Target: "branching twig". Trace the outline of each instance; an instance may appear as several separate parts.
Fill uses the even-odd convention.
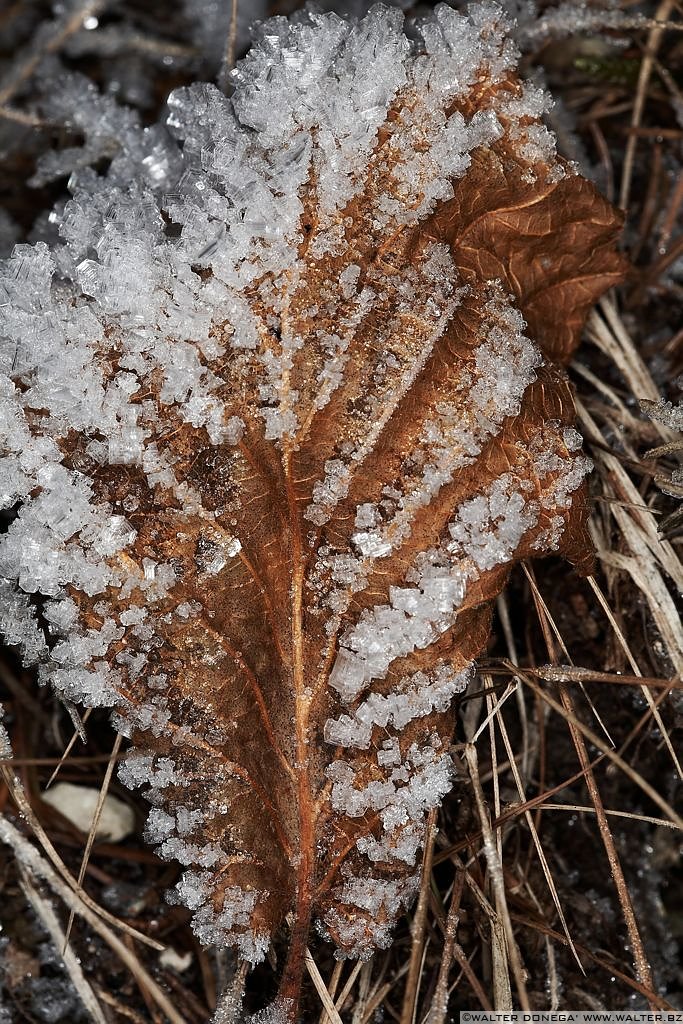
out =
[[[79,30],[85,20],[100,13],[110,0],[84,0],[75,10],[68,8],[62,16],[57,18],[45,27],[46,31],[40,33],[32,46],[19,59],[0,83],[0,107],[5,107],[23,83],[31,77],[45,56],[58,52],[69,37]]]

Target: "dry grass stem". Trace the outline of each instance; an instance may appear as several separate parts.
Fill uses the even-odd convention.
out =
[[[524,668],[527,673],[550,682],[560,681],[565,683],[580,682],[596,682],[631,686],[648,687],[670,691],[683,689],[683,681],[678,677],[669,678],[647,677],[637,675],[631,676],[619,673],[602,672],[573,665],[544,665],[537,668]]]
[[[464,885],[464,872],[459,872],[455,878],[445,926],[444,941],[437,980],[429,1011],[424,1024],[445,1024],[446,1016],[448,1009],[448,981],[455,950],[460,907]]]
[[[589,742],[595,746],[642,790],[663,812],[677,828],[683,830],[683,820],[666,800],[637,772],[610,747],[577,717],[573,711],[555,700],[523,672],[517,670],[520,676],[527,686],[531,689],[546,703],[562,716],[566,721],[577,729]],[[587,772],[589,766],[582,767],[582,772]]]
[[[130,971],[140,987],[166,1015],[173,1024],[187,1024],[179,1014],[166,994],[148,973],[135,953],[130,950],[103,921],[101,910],[97,913],[63,881],[46,860],[5,816],[0,814],[0,842],[11,847],[19,863],[32,875],[43,880],[75,914],[85,919],[90,927],[103,939]]]
[[[604,611],[617,638],[636,676],[642,676],[639,667],[630,650],[622,631],[617,622],[603,594],[593,576],[589,576],[588,581],[592,588],[600,605]],[[643,684],[641,691],[649,707],[651,713],[664,739],[676,771],[679,778],[683,778],[683,773],[669,733],[661,717],[658,707],[647,686]]]
[[[118,758],[123,738],[121,734],[117,733],[98,798],[81,863],[77,880],[78,887],[82,888],[85,875],[101,816],[114,768]],[[74,916],[72,911],[70,915],[65,934],[65,945],[68,943]]]
[[[622,811],[610,808],[604,808],[604,813],[608,816],[617,817],[647,823],[659,827],[663,827],[676,830],[677,826],[672,822],[668,820],[640,814],[632,812]],[[544,810],[552,810],[568,812],[595,814],[595,808],[591,806],[579,805],[567,803],[556,803],[544,801],[542,805]]]
[[[655,58],[674,5],[675,0],[662,0],[655,15],[655,23],[651,28],[645,52],[640,67],[636,95],[631,118],[631,127],[635,129],[640,125],[644,108],[650,78]],[[628,209],[637,137],[634,131],[628,138],[624,156],[619,205],[624,210]]]
[[[509,961],[522,1010],[530,1010],[530,1005],[526,989],[525,977],[508,910],[503,871],[486,807],[486,803],[479,775],[477,751],[473,743],[467,743],[464,752],[473,788],[476,805],[483,836],[483,849],[489,869],[489,874],[495,900],[495,932],[493,939],[498,969],[494,978],[494,988],[498,997],[493,1003],[497,1010],[512,1009],[512,1005],[506,966]]]
[[[343,1024],[343,1023],[333,1000],[315,962],[310,950],[306,950],[305,959],[306,968],[314,984],[316,990],[324,1007],[328,1019],[334,1024]]]
[[[29,873],[23,869],[20,875],[20,885],[29,902],[50,936],[54,949],[59,952],[69,978],[86,1010],[96,1024],[109,1024],[101,1008],[98,1000],[84,973],[81,963],[68,944],[68,939],[60,925],[56,914],[50,902],[42,896],[32,881]]]
[[[72,749],[76,742],[80,737],[80,730],[76,729],[73,734],[46,784],[45,789],[49,789],[52,784],[55,780],[61,769],[68,759]],[[92,708],[87,708],[82,718],[82,725],[86,724],[92,712]]]
[[[583,967],[576,951],[563,910],[549,864],[541,843],[533,817],[530,810],[526,809],[523,813],[532,838],[533,843],[556,910],[572,952],[581,971],[583,971]],[[519,797],[523,805],[526,800],[526,795],[514,754],[509,734],[502,715],[499,715],[497,720],[508,758],[508,761]],[[490,700],[495,703],[495,697],[491,697]],[[497,818],[500,813],[497,807]]]
[[[610,830],[600,794],[589,761],[583,735],[572,721],[569,725],[581,766],[586,770],[586,782],[595,810],[599,829],[621,905],[633,953],[638,980],[651,992],[653,988],[652,972],[644,948],[630,893],[625,879],[613,836]],[[559,684],[562,703],[568,711],[574,714],[574,705],[568,690],[563,685]]]
[[[436,808],[429,813],[421,871],[421,882],[420,891],[412,922],[412,940],[408,974],[401,1013],[400,1024],[413,1024],[417,1003],[424,944],[424,939],[431,881],[434,846],[436,835]]]

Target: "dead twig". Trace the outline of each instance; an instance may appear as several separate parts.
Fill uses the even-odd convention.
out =
[[[639,73],[635,100],[631,120],[631,128],[639,128],[642,119],[647,91],[656,55],[669,18],[674,6],[674,0],[662,0],[656,12],[654,25],[651,29]],[[638,136],[633,132],[628,138],[624,154],[619,205],[624,211],[628,209],[635,154]]]
[[[82,888],[85,875],[98,827],[114,768],[118,758],[123,737],[121,733],[117,734],[99,794],[98,800],[88,836],[77,880],[78,887]],[[70,915],[65,934],[65,946],[68,941],[74,917],[73,910]]]
[[[422,960],[427,911],[429,903],[428,897],[430,888],[434,846],[436,835],[436,809],[431,809],[428,816],[426,836],[423,855],[420,893],[412,922],[412,941],[410,961],[400,1020],[402,1024],[413,1024],[417,1006],[417,999],[419,987],[420,967]]]
[[[524,971],[514,935],[507,905],[502,866],[494,838],[479,775],[477,751],[473,743],[468,743],[465,747],[465,757],[468,767],[483,836],[483,848],[489,870],[496,906],[496,916],[501,926],[495,938],[501,957],[509,961],[515,981],[519,1001],[523,1010],[531,1010],[524,975]],[[496,1009],[512,1009],[511,997],[496,1000]],[[503,994],[499,983],[505,980],[499,975],[498,995]],[[510,1002],[508,1007],[499,1005],[501,1001]]]
[[[27,52],[21,55],[15,66],[11,68],[0,84],[0,108],[4,108],[23,83],[31,77],[45,56],[58,52],[69,37],[76,33],[86,19],[97,15],[106,7],[108,0],[84,0],[75,10],[68,6],[63,14],[44,27]]]
[[[59,924],[56,913],[48,900],[44,898],[33,884],[30,873],[20,866],[19,882],[23,892],[50,936],[55,949],[60,955],[69,978],[80,998],[83,1005],[96,1024],[109,1024],[103,1013],[97,998],[83,971],[80,959],[74,953],[68,943],[68,939]]]
[[[83,918],[88,924],[109,946],[130,971],[142,990],[146,991],[156,1004],[173,1024],[186,1024],[164,992],[144,968],[138,956],[125,945],[104,922],[99,914],[93,911],[63,880],[40,853],[19,831],[4,814],[0,814],[0,841],[12,849],[18,861],[31,875],[44,881],[74,913]]]

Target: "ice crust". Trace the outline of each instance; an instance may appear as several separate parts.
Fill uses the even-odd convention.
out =
[[[248,429],[229,396],[245,394],[266,443],[295,445],[309,415],[328,406],[343,383],[352,341],[372,316],[381,325],[368,348],[363,398],[369,413],[314,481],[305,529],[324,528],[349,492],[350,483],[468,295],[446,246],[434,242],[399,276],[377,260],[364,269],[345,248],[346,208],[369,194],[373,213],[361,243],[369,250],[421,220],[453,194],[453,180],[467,174],[473,152],[507,134],[529,161],[550,163],[557,178],[566,172],[555,159],[552,137],[541,123],[548,97],[531,84],[518,93],[491,90],[490,106],[466,120],[454,105],[480,80],[500,81],[519,59],[502,8],[484,0],[464,15],[440,4],[410,40],[397,7],[374,6],[363,19],[344,19],[312,8],[293,19],[271,18],[234,72],[231,100],[207,83],[180,89],[169,96],[167,124],[143,128],[136,117],[76,74],[56,84],[49,109],[83,135],[82,147],[43,158],[36,169],[36,185],[70,172],[71,199],[50,215],[53,244],[17,245],[0,266],[0,507],[16,513],[0,544],[0,630],[63,696],[86,705],[115,707],[117,728],[171,736],[167,676],[152,666],[159,645],[155,618],[191,625],[206,609],[178,597],[176,567],[161,549],[135,557],[137,492],[114,502],[99,498],[96,481],[103,472],[134,480],[160,497],[156,506],[176,509],[180,537],[186,520],[203,526],[196,573],[216,587],[242,549],[241,522],[206,508],[164,441],[169,426],[192,425],[228,460]],[[370,876],[375,864],[413,865],[424,836],[424,819],[452,784],[453,765],[435,733],[421,745],[402,737],[419,719],[444,711],[467,684],[472,668],[440,661],[430,674],[399,664],[451,630],[470,586],[486,572],[509,561],[523,538],[557,547],[564,521],[560,514],[589,467],[572,432],[550,432],[524,451],[540,485],[533,496],[510,471],[455,510],[439,546],[420,554],[385,602],[355,615],[348,611],[375,566],[409,538],[415,514],[478,457],[507,417],[516,415],[542,361],[518,310],[498,281],[489,281],[470,368],[441,404],[424,415],[400,487],[386,486],[379,501],[358,504],[350,548],[321,544],[308,580],[331,638],[342,629],[329,681],[338,709],[325,725],[332,808],[341,816],[378,812],[382,828],[357,842],[369,873],[344,877],[325,925],[358,955],[388,944],[392,920],[414,895],[415,876],[378,880]],[[234,945],[253,963],[265,957],[270,936],[253,925],[254,908],[269,894],[227,885],[219,910],[213,899],[215,872],[229,863],[229,849],[201,841],[202,823],[228,810],[209,799],[200,810],[185,795],[198,779],[177,759],[138,752],[120,767],[126,786],[144,786],[153,805],[145,831],[160,853],[189,867],[177,889],[203,942]],[[334,281],[322,282],[305,316],[310,332],[283,329],[299,280],[327,259],[336,267]],[[290,382],[301,354],[315,366],[314,396],[306,398]],[[375,744],[375,778],[360,784],[350,758]],[[303,259],[304,213],[314,194],[317,222]],[[149,699],[135,704],[125,698],[125,683],[145,679]],[[185,725],[171,733],[179,750],[192,749],[194,731]],[[217,724],[196,725],[202,741],[221,743]],[[104,155],[112,162],[105,176],[88,166]]]

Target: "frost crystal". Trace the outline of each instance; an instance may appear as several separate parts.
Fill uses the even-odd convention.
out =
[[[83,148],[41,160],[38,183],[70,171],[71,199],[50,217],[59,241],[17,246],[0,266],[0,505],[14,516],[0,543],[0,630],[65,698],[90,706],[107,705],[135,747],[120,773],[126,786],[143,786],[152,806],[145,833],[163,855],[188,867],[177,889],[203,942],[235,945],[253,963],[265,957],[272,932],[320,878],[329,877],[313,911],[344,954],[364,956],[389,942],[393,921],[413,895],[426,817],[452,785],[450,703],[465,688],[486,635],[487,610],[513,560],[564,546],[575,493],[587,471],[564,377],[541,353],[567,358],[589,299],[609,283],[610,216],[602,207],[591,245],[593,192],[557,156],[543,120],[548,98],[513,75],[518,55],[502,8],[486,0],[462,15],[444,4],[406,34],[398,7],[374,6],[365,17],[344,19],[312,8],[292,19],[272,18],[234,72],[231,99],[204,83],[171,94],[167,125],[147,127],[80,77],[70,78],[50,102],[83,135]],[[554,270],[547,254],[568,232],[571,252]],[[547,331],[546,291],[565,309]],[[574,206],[589,255],[575,253]],[[572,279],[582,282],[576,310],[566,295]],[[86,166],[106,154],[111,164],[103,176]],[[215,25],[224,5],[202,0]],[[263,1020],[289,1020],[286,1002]]]

